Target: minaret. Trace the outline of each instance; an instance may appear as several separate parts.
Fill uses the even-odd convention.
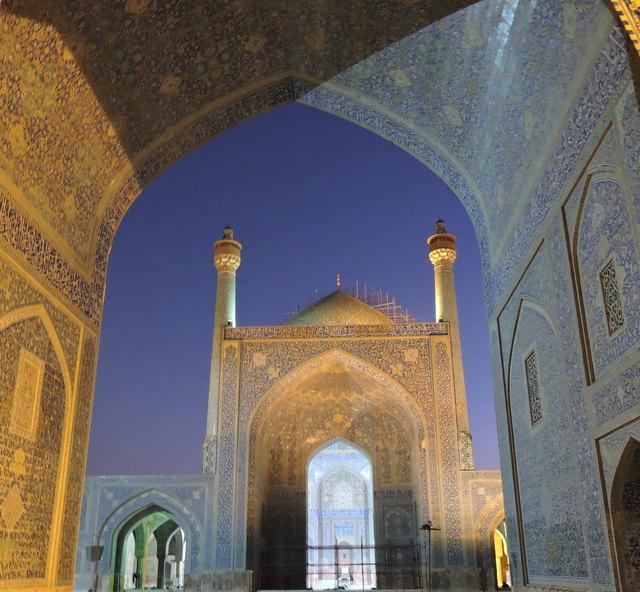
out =
[[[461,346],[453,266],[457,256],[456,239],[454,235],[447,233],[446,226],[443,220],[439,219],[436,223],[436,233],[426,239],[429,249],[429,258],[434,267],[435,301],[435,307],[436,321],[440,322],[444,321],[449,323],[450,340],[455,390],[456,414],[459,437],[461,464],[467,468],[474,468],[468,465],[473,463],[470,450],[470,439],[466,393],[461,351]],[[462,453],[464,447],[466,460],[463,462]]]
[[[224,230],[222,239],[215,242],[213,262],[217,270],[217,278],[215,304],[213,337],[206,434],[203,450],[203,473],[215,473],[216,463],[216,443],[219,397],[219,385],[221,350],[224,327],[236,325],[236,273],[241,261],[240,253],[242,246],[239,242],[233,239],[233,229],[227,226]]]

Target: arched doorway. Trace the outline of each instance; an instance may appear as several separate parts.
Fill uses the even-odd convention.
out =
[[[376,587],[375,564],[375,542],[373,496],[373,466],[368,456],[356,446],[342,438],[328,443],[312,456],[307,469],[307,535],[308,547],[307,588],[326,589],[337,587],[368,589]]]
[[[640,442],[632,438],[624,450],[616,471],[611,494],[611,511],[615,543],[615,547],[621,590],[633,590],[640,589]]]
[[[174,519],[171,513],[157,505],[151,505],[126,519],[117,530],[114,536],[111,549],[111,560],[114,592],[151,588],[156,589],[184,587],[184,570],[187,544],[185,532]]]
[[[316,578],[318,587],[333,589],[340,578],[358,586],[394,587],[402,582],[418,580],[415,546],[418,520],[416,508],[422,508],[419,465],[422,423],[390,387],[377,381],[375,369],[365,370],[353,366],[350,357],[336,352],[326,354],[299,368],[300,374],[264,403],[254,415],[249,455],[253,480],[249,484],[249,504],[255,507],[256,522],[248,524],[247,555],[260,589],[300,589]],[[329,456],[352,456],[354,464],[330,463]],[[340,514],[362,514],[362,520],[338,519]],[[364,555],[365,563],[371,564],[369,569],[362,565],[361,545],[370,547]],[[393,570],[384,570],[390,562],[385,550],[392,549]],[[329,565],[314,577],[315,562]],[[318,512],[326,512],[323,520],[317,521]],[[315,473],[315,468],[324,463],[326,468]],[[308,551],[308,546],[329,548]],[[315,525],[308,526],[315,512]]]

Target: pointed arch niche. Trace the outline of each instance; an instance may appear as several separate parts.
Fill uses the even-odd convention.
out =
[[[421,476],[418,466],[423,428],[420,417],[391,380],[384,380],[384,374],[347,354],[339,352],[329,352],[302,366],[302,372],[294,371],[295,379],[284,377],[275,392],[267,393],[253,415],[251,430],[249,495],[250,519],[248,523],[247,559],[257,577],[258,587],[264,589],[307,588],[307,545],[313,545],[314,529],[308,527],[309,495],[320,494],[334,480],[347,482],[348,472],[352,482],[360,480],[362,498],[370,497],[366,506],[373,515],[368,521],[370,532],[369,541],[379,548],[372,551],[370,574],[365,574],[365,587],[373,585],[373,572],[377,573],[376,587],[386,586],[379,567],[384,558],[379,546],[406,547],[409,551],[415,546],[418,519],[416,506],[421,507],[419,483]],[[340,454],[343,449],[365,460],[360,469],[340,467],[319,476],[316,483],[307,469],[313,469],[315,459],[330,452]],[[352,525],[354,535],[338,534],[338,542],[360,546],[358,524],[338,524],[338,531],[347,533]],[[394,577],[407,570],[407,577],[412,577],[413,558],[408,551],[406,565],[398,565]],[[336,557],[331,561],[332,589],[336,584]],[[369,485],[363,472],[369,464]]]
[[[640,441],[634,438],[630,438],[623,452],[617,467],[612,485],[610,506],[619,578],[621,590],[635,590],[640,589]]]

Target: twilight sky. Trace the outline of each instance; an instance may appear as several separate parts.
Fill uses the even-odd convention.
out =
[[[454,194],[427,168],[405,152],[372,133],[336,117],[299,104],[287,104],[218,136],[175,164],[146,188],[124,219],[111,251],[88,463],[88,474],[194,474],[200,472],[208,390],[215,277],[211,248],[227,223],[235,228],[235,238],[243,243],[243,259],[237,278],[237,325],[273,325],[315,293],[333,290],[337,271],[347,287],[357,280],[390,292],[420,320],[433,321],[433,269],[428,260],[425,237],[433,233],[434,221],[441,216],[458,239],[458,258],[455,267],[467,392],[477,468],[499,467],[484,301],[478,247],[469,218]]]

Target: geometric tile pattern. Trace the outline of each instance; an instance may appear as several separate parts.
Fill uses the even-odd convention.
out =
[[[534,424],[542,418],[542,409],[539,390],[538,375],[535,354],[533,351],[525,360],[525,367],[527,387],[529,399],[529,406],[531,417],[531,423]]]
[[[616,275],[615,261],[611,259],[600,272],[600,281],[609,335],[611,335],[624,325],[624,317],[620,292]]]
[[[40,401],[44,372],[44,363],[41,359],[24,349],[21,349],[18,364],[18,370],[14,394],[10,426],[10,431],[15,434],[31,440],[35,440],[39,413]]]

